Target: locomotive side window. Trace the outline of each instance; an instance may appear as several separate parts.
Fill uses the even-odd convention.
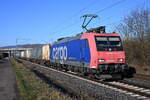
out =
[[[98,52],[99,51],[122,51],[123,49],[121,44],[121,40],[120,37],[105,36],[96,36],[95,39],[96,44]]]

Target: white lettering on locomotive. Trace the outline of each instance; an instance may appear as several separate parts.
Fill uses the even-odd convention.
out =
[[[67,47],[65,46],[59,46],[61,47],[57,47],[53,48],[52,54],[52,58],[58,60],[56,59],[63,60],[67,60],[67,55],[68,57],[67,51]]]

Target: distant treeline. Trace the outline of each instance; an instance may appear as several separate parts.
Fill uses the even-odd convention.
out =
[[[121,33],[123,41],[124,49],[126,52],[127,62],[131,64],[142,66],[150,66],[150,9],[146,8],[140,8],[131,12],[126,16],[124,18],[122,22],[116,27],[119,32]]]

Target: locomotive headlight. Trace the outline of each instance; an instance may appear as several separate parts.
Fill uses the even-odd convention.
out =
[[[121,62],[124,60],[121,58],[119,58],[118,61]]]
[[[103,59],[99,59],[99,62],[105,62],[105,60]]]

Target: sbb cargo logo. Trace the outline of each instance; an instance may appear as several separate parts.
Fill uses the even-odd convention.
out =
[[[61,47],[57,47],[53,48],[52,55],[53,59],[59,59],[63,61],[63,60],[67,60],[67,47],[65,46],[59,46]]]

